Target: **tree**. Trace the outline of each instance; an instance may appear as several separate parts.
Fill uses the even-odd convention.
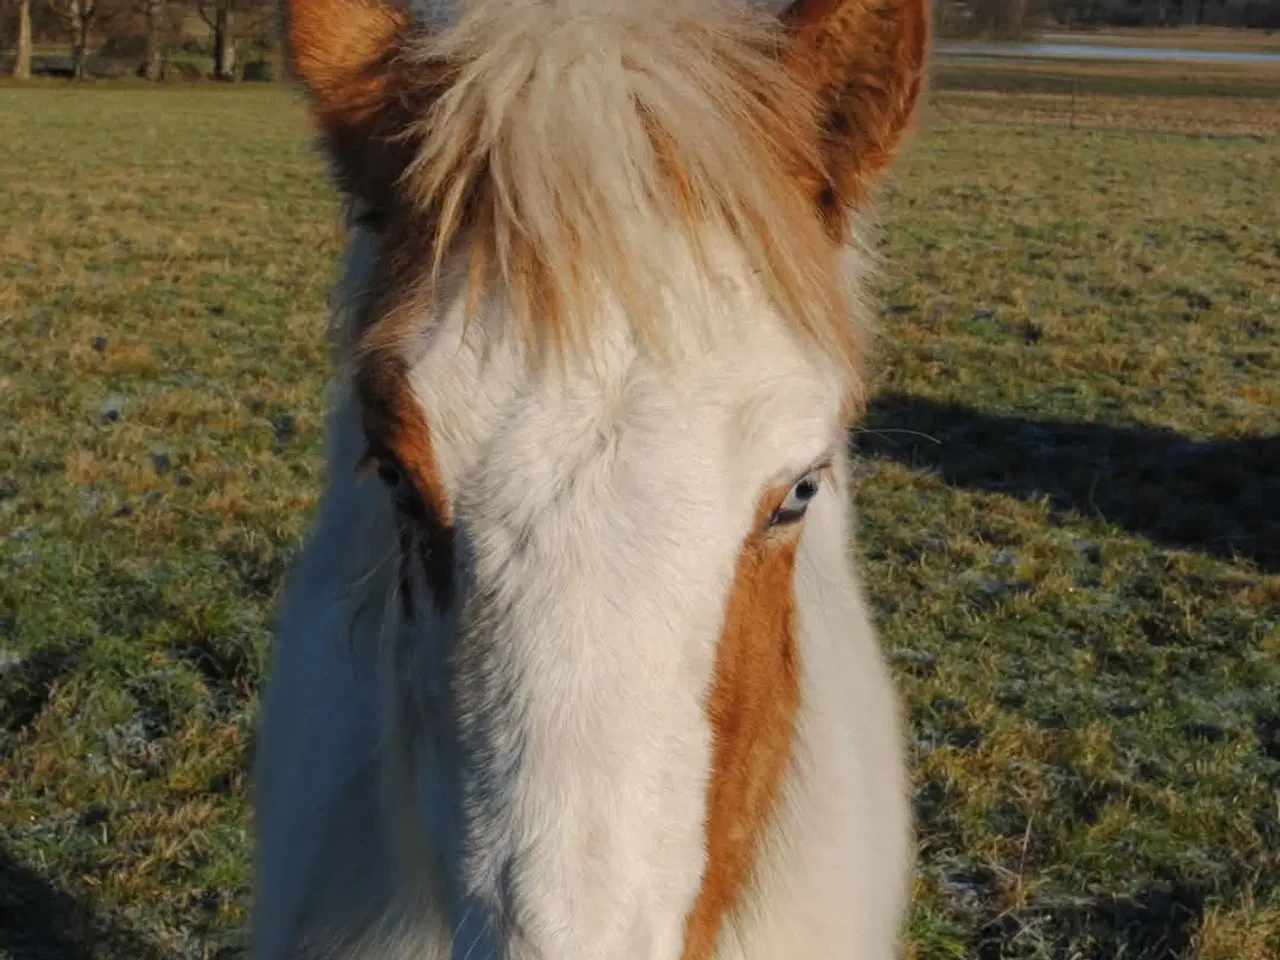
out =
[[[141,11],[145,17],[145,45],[143,65],[143,76],[148,80],[155,81],[160,79],[163,71],[163,55],[161,34],[164,29],[165,9],[165,0],[140,0]]]
[[[72,60],[73,80],[83,80],[85,76],[85,65],[89,34],[97,13],[97,0],[49,0],[49,7],[61,21],[70,38],[72,51]]]
[[[211,31],[214,62],[213,76],[218,79],[233,80],[237,79],[237,63],[242,46],[264,48],[270,45],[275,36],[277,5],[275,0],[197,0],[197,11]]]
[[[32,44],[32,30],[30,0],[19,0],[18,29],[16,54],[12,72],[13,79],[26,80],[31,78]]]
[[[236,0],[198,0],[198,13],[212,31],[213,53],[214,59],[213,74],[216,80],[235,80],[236,54],[234,31],[234,8]]]
[[[974,32],[999,40],[1019,40],[1035,32],[1042,18],[1037,5],[1028,0],[974,0],[971,24]]]

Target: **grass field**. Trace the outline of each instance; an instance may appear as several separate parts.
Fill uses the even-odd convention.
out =
[[[942,90],[884,198],[878,397],[855,439],[862,565],[912,723],[921,866],[910,929],[912,957],[1263,960],[1280,958],[1280,203],[1280,138],[1273,99],[1090,97],[1074,128],[1032,97]],[[319,486],[327,297],[340,244],[335,205],[296,104],[274,88],[0,88],[0,484],[0,958],[238,957],[250,881],[247,794],[253,719],[275,602]]]
[[[1077,109],[1082,111],[1123,98],[1131,111],[1144,110],[1150,97],[1158,97],[1162,101],[1151,120],[1168,121],[1172,99],[1183,102],[1205,98],[1216,100],[1214,112],[1193,104],[1190,129],[1202,128],[1217,110],[1230,106],[1232,113],[1244,116],[1244,130],[1259,132],[1280,132],[1280,105],[1265,100],[1280,101],[1280,65],[1197,63],[1123,63],[1062,59],[963,58],[938,58],[931,77],[934,91],[999,94],[1003,97],[1029,95],[1075,97]]]

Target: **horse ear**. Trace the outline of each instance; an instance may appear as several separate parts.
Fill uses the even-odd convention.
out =
[[[314,116],[322,132],[342,188],[376,207],[384,207],[406,159],[396,137],[408,122],[397,58],[412,30],[408,13],[384,0],[282,0],[283,44],[287,67],[306,92]]]
[[[889,164],[914,115],[922,87],[929,28],[927,0],[795,0],[781,16],[790,33],[783,57],[789,73],[815,97],[824,136],[821,146],[827,183],[822,186],[818,199],[824,208],[844,207],[858,202],[868,180]]]

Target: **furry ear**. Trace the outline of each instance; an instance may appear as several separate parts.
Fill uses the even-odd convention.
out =
[[[314,116],[322,132],[340,187],[378,212],[387,210],[394,184],[409,160],[401,137],[411,118],[398,58],[413,29],[409,15],[386,0],[282,0],[283,46],[288,69],[306,91]]]
[[[819,114],[826,182],[818,186],[815,197],[829,221],[843,219],[844,208],[859,202],[870,179],[889,164],[914,115],[923,82],[929,27],[927,0],[795,0],[781,16],[790,34],[782,59],[791,76],[813,95]]]

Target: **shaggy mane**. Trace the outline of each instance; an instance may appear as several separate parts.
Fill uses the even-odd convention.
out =
[[[405,134],[413,152],[403,184],[431,227],[432,285],[450,256],[465,255],[470,313],[496,279],[530,342],[559,348],[591,336],[590,319],[606,290],[621,298],[640,334],[659,349],[670,339],[661,328],[673,226],[683,231],[695,258],[702,260],[709,229],[729,232],[744,247],[748,262],[787,319],[852,370],[860,363],[857,335],[838,261],[841,244],[815,204],[827,181],[819,151],[818,109],[811,95],[790,79],[780,59],[786,25],[741,3],[680,0],[492,0],[467,4],[455,26],[433,33],[417,33],[400,56],[403,75],[431,85],[430,105]]]

